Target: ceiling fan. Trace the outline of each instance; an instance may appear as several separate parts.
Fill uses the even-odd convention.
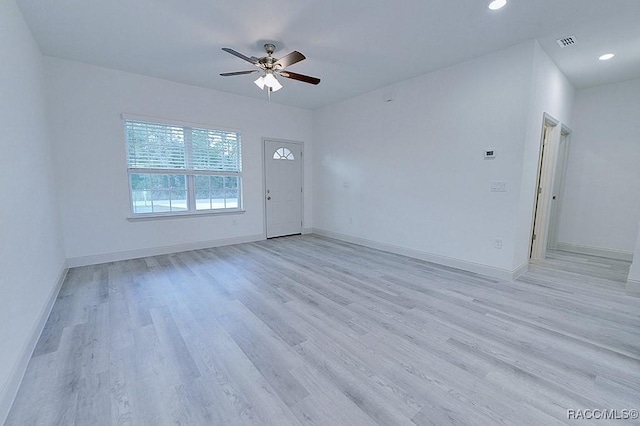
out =
[[[271,57],[275,50],[275,44],[268,43],[263,46],[268,55],[260,58],[252,57],[248,57],[230,48],[221,48],[223,50],[254,65],[259,69],[244,71],[221,73],[220,76],[233,76],[263,72],[265,73],[253,82],[262,90],[267,86],[269,93],[282,89],[282,86],[275,76],[279,76],[316,85],[320,83],[320,79],[313,77],[292,72],[285,70],[285,68],[306,59],[304,55],[298,51],[294,51],[279,59]]]

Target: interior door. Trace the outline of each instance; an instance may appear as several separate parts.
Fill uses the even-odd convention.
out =
[[[534,214],[532,234],[530,242],[530,258],[536,259],[537,257],[534,252],[535,242],[538,236],[540,225],[539,223],[540,219],[540,205],[542,188],[543,172],[544,157],[551,128],[545,124],[543,130],[539,160],[538,165],[538,170],[536,190],[534,209]]]
[[[544,259],[546,255],[551,202],[555,167],[560,133],[557,121],[552,121],[545,113],[545,121],[541,146],[537,191],[536,195],[533,226],[532,233],[530,251],[530,259],[537,260]]]
[[[558,239],[558,223],[559,219],[561,198],[563,194],[563,188],[569,145],[569,133],[563,130],[560,140],[558,150],[551,203],[551,208],[548,239],[547,246],[548,249],[557,249]]]
[[[266,237],[270,238],[288,235],[298,234],[302,233],[302,147],[300,143],[264,140],[265,186]]]

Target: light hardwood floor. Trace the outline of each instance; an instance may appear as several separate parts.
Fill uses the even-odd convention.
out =
[[[275,425],[306,424],[329,425],[516,424],[548,425],[568,423],[567,409],[640,409],[640,299],[623,294],[628,263],[555,252],[515,282],[505,282],[317,236],[309,235],[71,269],[30,363],[6,425]]]

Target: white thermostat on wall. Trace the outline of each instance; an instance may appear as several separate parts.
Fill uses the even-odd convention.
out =
[[[492,159],[496,157],[496,151],[492,149],[490,150],[485,150],[484,153],[484,158],[487,159]]]

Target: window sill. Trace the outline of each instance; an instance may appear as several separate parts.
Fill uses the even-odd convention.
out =
[[[190,217],[215,216],[237,215],[244,214],[247,210],[239,209],[233,209],[235,210],[213,211],[196,212],[176,213],[167,213],[145,214],[127,217],[128,222],[133,222],[155,220],[177,219],[181,218]]]

